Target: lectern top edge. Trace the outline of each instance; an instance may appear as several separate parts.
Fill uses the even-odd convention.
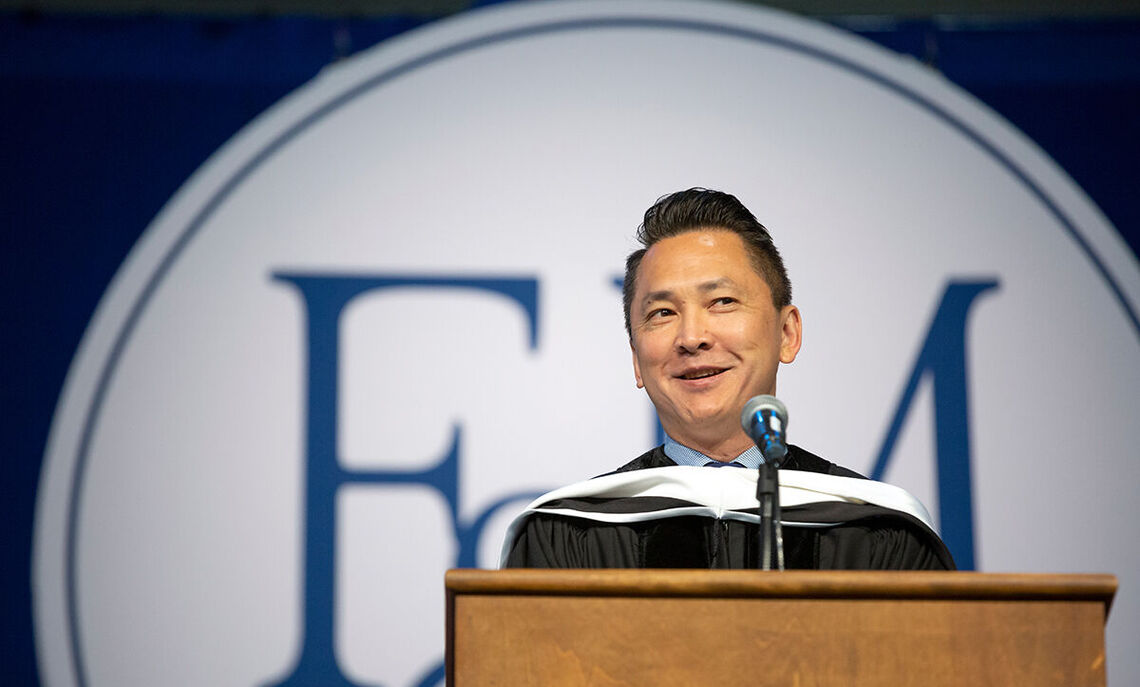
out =
[[[555,595],[560,596],[698,596],[792,598],[881,599],[979,599],[1096,600],[1104,603],[1106,617],[1118,584],[1116,577],[1110,574],[1031,574],[924,571],[793,571],[769,572],[750,570],[543,570],[525,569],[499,570],[453,569],[446,572],[445,585],[448,593]]]

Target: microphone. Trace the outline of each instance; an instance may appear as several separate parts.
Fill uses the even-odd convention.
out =
[[[788,414],[785,405],[775,397],[770,395],[760,395],[752,398],[746,403],[741,414],[741,424],[745,432],[759,448],[765,462],[777,468],[787,455],[786,430],[788,422]]]

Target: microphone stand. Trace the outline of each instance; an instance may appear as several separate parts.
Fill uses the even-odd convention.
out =
[[[760,395],[749,399],[741,412],[741,425],[746,435],[751,438],[762,456],[757,478],[757,496],[760,518],[760,568],[765,571],[785,569],[783,546],[778,471],[788,452],[785,436],[788,416],[786,406],[772,395]]]
[[[785,570],[782,535],[781,514],[778,486],[778,465],[766,457],[759,466],[757,486],[757,497],[759,504],[761,521],[760,542],[760,569],[765,570]]]

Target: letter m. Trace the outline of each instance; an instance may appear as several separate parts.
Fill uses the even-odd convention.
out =
[[[975,540],[973,518],[966,325],[971,307],[979,295],[999,286],[993,279],[978,281],[950,281],[947,285],[897,406],[876,460],[871,478],[881,480],[889,466],[894,448],[921,381],[928,378],[932,381],[935,427],[935,443],[939,525],[942,536],[961,570],[975,569]]]

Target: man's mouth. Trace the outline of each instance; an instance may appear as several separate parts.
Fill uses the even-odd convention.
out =
[[[686,371],[677,376],[679,379],[688,380],[694,380],[707,378],[715,376],[725,372],[727,368],[715,368],[710,367],[706,368],[700,368]]]

